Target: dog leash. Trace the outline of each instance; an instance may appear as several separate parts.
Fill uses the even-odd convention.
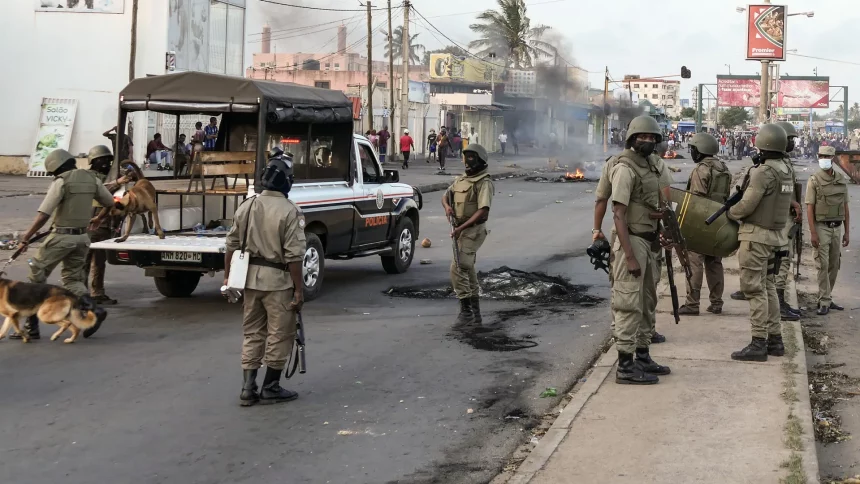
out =
[[[25,247],[17,249],[8,260],[4,261],[3,265],[0,268],[0,275],[5,274],[6,269],[10,264],[16,260],[27,247],[33,243],[38,241],[44,238],[50,234],[50,230],[46,231],[40,232],[30,238]]]

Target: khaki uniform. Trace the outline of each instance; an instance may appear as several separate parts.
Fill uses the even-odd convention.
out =
[[[648,348],[654,331],[657,297],[656,288],[659,277],[657,255],[660,250],[657,233],[659,220],[650,219],[650,213],[659,209],[661,171],[653,163],[630,150],[625,150],[617,158],[611,172],[612,202],[627,206],[627,220],[633,254],[643,272],[638,278],[629,273],[625,253],[617,236],[613,238],[612,252],[613,260],[611,270],[612,277],[611,306],[616,344],[619,352],[632,354],[638,348]]]
[[[604,164],[595,194],[597,199],[609,201],[612,197],[612,185],[611,178],[612,170],[617,163],[620,156],[630,154],[637,156],[635,152],[629,149],[619,155],[609,158]],[[659,186],[661,190],[671,186],[674,181],[670,171],[661,157],[652,154],[649,159],[654,167],[659,171]],[[652,335],[655,331],[656,321],[656,298],[654,299],[654,307],[645,312]],[[661,251],[654,260],[656,265],[654,269],[655,285],[659,283],[661,275]],[[610,267],[609,278],[611,288],[614,280],[612,267],[615,257],[614,250],[610,252]],[[614,246],[616,238],[614,224],[610,233],[609,243]],[[611,331],[615,331],[614,313],[612,312]]]
[[[695,311],[699,310],[703,277],[707,279],[710,304],[716,308],[722,308],[723,304],[722,296],[724,291],[724,272],[721,258],[699,254],[694,252],[688,252],[691,275],[687,289],[687,295],[685,306]],[[697,195],[700,195],[723,204],[729,196],[731,181],[731,174],[724,162],[712,157],[707,157],[697,164],[691,175],[687,185],[687,190]]]
[[[241,361],[244,370],[257,370],[263,361],[269,369],[284,370],[296,333],[296,313],[290,306],[295,290],[303,290],[302,281],[293,281],[287,269],[287,264],[302,261],[306,251],[304,228],[304,218],[300,209],[280,192],[264,190],[261,194],[242,203],[234,215],[234,222],[227,236],[226,245],[228,251],[241,250],[243,237],[247,227],[247,240],[244,247],[251,257],[248,270],[244,294],[243,332],[244,336]]]
[[[814,250],[814,256],[818,267],[819,307],[829,306],[832,301],[831,295],[841,263],[841,247],[843,224],[845,220],[845,205],[848,201],[847,181],[844,175],[834,170],[832,175],[820,169],[808,179],[805,204],[813,206],[816,222],[815,226],[819,241],[819,247]]]
[[[44,241],[30,264],[30,272],[28,280],[33,283],[45,283],[54,269],[62,262],[61,281],[63,286],[77,296],[87,295],[85,263],[90,243],[86,230],[91,217],[93,199],[107,205],[113,204],[113,198],[94,173],[88,170],[75,169],[64,173],[54,179],[38,211],[45,214],[53,214],[53,225],[52,232]]]
[[[96,297],[105,296],[104,279],[106,267],[106,250],[89,250],[86,258],[85,269],[88,275],[86,279],[89,284],[91,297]],[[100,222],[98,226],[94,229],[89,229],[88,233],[91,243],[99,242],[107,240],[115,236],[115,230],[119,225],[121,217],[114,217],[108,216]],[[93,208],[92,213],[94,217],[100,213],[104,206],[95,199],[92,203]],[[115,181],[110,183],[105,184],[105,188],[112,194],[119,190],[120,186]],[[92,172],[99,180],[103,181],[105,176],[96,172]]]
[[[773,274],[769,274],[769,263],[778,249],[788,243],[784,231],[794,191],[794,175],[784,159],[770,159],[753,169],[746,190],[741,201],[728,211],[730,217],[741,222],[738,237],[741,243],[738,253],[738,259],[741,270],[740,281],[742,291],[750,303],[750,316],[753,338],[766,338],[770,335],[780,335],[780,311]]]
[[[480,289],[475,268],[477,252],[485,241],[487,234],[485,222],[480,222],[463,230],[457,240],[459,251],[459,266],[453,260],[450,267],[451,282],[458,299],[478,297]],[[490,209],[494,192],[494,185],[486,169],[472,176],[460,175],[448,189],[453,195],[453,208],[457,225],[464,223],[482,208]]]
[[[775,286],[777,290],[785,290],[787,284],[788,276],[791,271],[791,264],[795,257],[795,252],[794,236],[788,236],[794,224],[789,218],[788,222],[783,230],[783,233],[787,240],[786,245],[782,246],[778,250],[783,252],[787,252],[787,255],[781,259],[780,266],[775,276]],[[793,166],[790,161],[790,158],[786,158],[787,165],[792,171],[793,176],[796,179]],[[800,194],[795,194],[796,199],[799,199]]]

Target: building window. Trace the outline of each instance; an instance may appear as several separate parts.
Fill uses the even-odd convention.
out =
[[[331,85],[330,81],[314,81],[314,87],[328,89],[332,88],[329,86]]]
[[[656,89],[657,87],[658,89],[658,85],[657,84],[653,84],[652,87]]]
[[[652,99],[658,99],[658,95],[656,94],[652,94]]]
[[[640,85],[639,87],[639,84],[635,84],[632,86],[636,89],[639,89]]]
[[[325,62],[324,67],[328,68],[330,67],[330,63],[326,63]]]
[[[387,88],[387,82],[377,82],[377,87],[380,88]]]

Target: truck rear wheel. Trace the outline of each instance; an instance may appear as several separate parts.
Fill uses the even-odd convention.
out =
[[[323,246],[318,236],[313,233],[306,233],[306,250],[302,265],[302,274],[304,290],[304,297],[306,301],[314,300],[320,293],[323,281],[325,265],[325,255]]]
[[[407,217],[403,217],[398,223],[395,232],[395,239],[392,244],[394,251],[394,255],[390,256],[380,256],[384,270],[389,274],[398,274],[405,273],[410,266],[414,255],[415,247],[415,236],[414,225],[411,219]]]
[[[197,272],[181,271],[169,271],[162,277],[155,277],[155,285],[160,294],[169,298],[180,298],[189,297],[194,291],[198,284],[202,274]]]

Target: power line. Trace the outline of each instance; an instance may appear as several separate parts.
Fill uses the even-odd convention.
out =
[[[504,69],[508,66],[501,64],[496,64],[492,62],[486,60],[472,53],[455,41],[442,32],[425,17],[413,7],[411,7],[414,12],[428,25],[434,30],[456,46],[463,50],[467,55],[481,61],[486,63]]]
[[[337,23],[341,23],[353,20],[358,17],[364,17],[364,15],[356,15],[354,16],[317,24],[298,27],[293,27],[282,29],[270,30],[268,33],[270,34],[292,32],[305,30],[322,26],[329,25]],[[262,35],[265,32],[257,32],[253,33],[247,34],[247,37]]]
[[[844,64],[860,66],[860,63],[840,60],[824,58],[820,57],[805,55],[793,53],[787,53],[790,55],[800,57],[813,59]]]
[[[357,9],[344,9],[330,8],[312,7],[301,5],[289,4],[277,2],[273,0],[260,0],[261,2],[268,3],[281,6],[306,9],[310,10],[325,11],[348,12],[366,12],[367,8]],[[371,10],[387,10],[387,7],[372,7]]]
[[[482,13],[488,10],[486,9],[484,10],[465,12],[463,12],[448,14],[437,15],[428,17],[429,18],[439,18],[452,16],[465,15],[477,13]],[[526,7],[531,6],[547,4],[556,3],[567,1],[571,0],[548,0],[546,1],[537,2],[525,4]]]

